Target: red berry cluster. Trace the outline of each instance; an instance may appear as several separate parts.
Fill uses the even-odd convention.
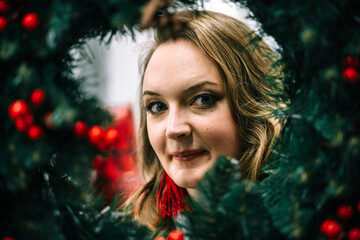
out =
[[[120,134],[119,130],[113,127],[110,127],[105,130],[100,126],[94,126],[89,129],[87,123],[83,121],[79,121],[74,124],[73,130],[74,134],[78,137],[82,137],[87,136],[91,144],[95,146],[102,151],[107,151],[116,146],[114,145],[118,142]],[[24,100],[21,99],[14,101],[10,104],[8,112],[10,117],[14,122],[17,130],[21,132],[27,133],[30,139],[35,140],[40,139],[43,135],[43,129],[38,125],[34,124],[34,117],[27,102]],[[33,107],[40,107],[44,104],[46,93],[41,89],[35,89],[30,95],[30,102]],[[44,121],[47,128],[52,129],[56,127],[51,120],[52,114],[49,112],[44,115]]]
[[[12,5],[10,0],[0,0],[0,32],[4,31],[7,26],[9,21],[17,18],[19,11],[21,7],[16,6]],[[39,18],[38,17],[36,13],[31,12],[24,15],[21,22],[24,29],[31,31],[37,29],[40,24]],[[12,14],[11,10],[14,10]]]
[[[135,169],[135,165],[136,159],[135,154],[135,134],[133,126],[133,121],[130,106],[125,106],[114,109],[110,109],[115,118],[111,126],[104,128],[100,126],[92,126],[87,131],[87,125],[81,121],[74,125],[74,131],[78,133],[77,136],[84,136],[89,143],[102,151],[102,152],[93,157],[92,160],[94,172],[93,186],[97,194],[105,195],[107,202],[110,204],[113,199],[120,191],[125,200],[133,189],[139,187],[142,182],[137,171]]]
[[[12,102],[9,107],[8,111],[10,118],[14,121],[16,129],[20,132],[27,133],[28,137],[32,140],[36,140],[40,139],[43,135],[43,131],[42,127],[34,123],[34,117],[29,107],[29,106],[25,100],[20,99]],[[30,98],[31,105],[35,107],[39,107],[44,104],[45,96],[45,92],[40,89],[36,89],[31,93]]]
[[[167,239],[170,240],[184,240],[184,235],[181,231],[177,230],[174,230],[169,233],[171,234],[169,234]],[[166,238],[162,237],[158,237],[153,240],[166,240]]]
[[[92,126],[92,127],[88,129],[88,126],[86,122],[82,121],[79,121],[75,123],[73,130],[74,130],[74,134],[79,137],[83,137],[87,135],[90,143],[95,146],[100,150],[103,151],[107,151],[114,147],[118,140],[120,135],[119,130],[113,127],[110,127],[104,130],[104,128],[100,126]]]
[[[359,59],[354,56],[348,56],[344,58],[344,64],[345,68],[342,73],[342,77],[349,81],[349,82],[354,83],[358,81],[359,79]]]
[[[95,170],[97,170],[98,177],[101,177],[112,182],[116,181],[119,175],[119,171],[117,168],[117,166],[116,159],[112,157],[107,157],[105,158],[99,155],[98,155],[94,157],[93,162],[93,166]]]
[[[351,205],[343,204],[337,207],[337,216],[341,221],[341,225],[338,221],[330,219],[325,220],[321,225],[321,231],[323,235],[329,239],[334,240],[346,239],[351,240],[360,240],[360,227],[355,227],[351,228],[348,232],[344,232],[344,226],[346,221],[351,219],[353,217],[354,213],[353,209]],[[360,202],[358,202],[357,207],[357,211],[360,212]]]
[[[88,136],[90,143],[97,147],[99,149],[103,151],[105,151],[111,149],[117,141],[120,135],[119,131],[115,128],[114,127],[110,127],[105,130],[102,127],[98,126],[94,126],[89,129]]]

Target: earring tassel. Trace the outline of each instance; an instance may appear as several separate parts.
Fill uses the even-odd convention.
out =
[[[180,214],[186,208],[186,204],[182,201],[188,194],[185,188],[180,187],[176,185],[174,181],[169,177],[165,170],[164,171],[158,194],[157,204],[157,208],[158,212],[160,211],[162,218],[169,217],[177,216],[178,212]]]

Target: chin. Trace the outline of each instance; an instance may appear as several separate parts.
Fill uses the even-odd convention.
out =
[[[191,181],[185,180],[187,181],[175,181],[175,184],[179,186],[179,187],[186,188],[196,188],[197,186],[198,181]]]
[[[198,184],[198,183],[202,178],[204,175],[205,174],[198,175],[200,176],[196,176],[189,174],[187,175],[184,176],[186,177],[175,177],[177,178],[173,179],[175,183],[175,184],[183,188],[197,188]],[[187,177],[187,176],[191,176],[192,177]]]

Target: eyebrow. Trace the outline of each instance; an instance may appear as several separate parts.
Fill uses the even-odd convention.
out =
[[[219,84],[217,84],[213,82],[207,81],[206,81],[196,84],[195,85],[190,87],[184,91],[185,94],[191,92],[192,92],[207,85],[217,86]],[[160,96],[160,94],[155,92],[149,91],[148,92],[147,90],[143,92],[143,96],[146,95],[156,96]]]

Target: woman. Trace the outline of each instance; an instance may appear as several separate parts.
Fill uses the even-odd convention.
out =
[[[272,55],[267,45],[259,39],[254,43],[255,36],[247,26],[237,20],[222,14],[213,12],[197,12],[185,11],[176,14],[177,29],[170,34],[158,34],[154,45],[145,60],[140,95],[141,114],[140,133],[140,166],[147,183],[127,201],[127,206],[133,208],[135,219],[155,231],[162,229],[170,230],[174,227],[172,217],[187,207],[182,201],[185,196],[196,196],[197,183],[215,162],[217,157],[222,154],[238,159],[240,163],[243,176],[254,180],[259,177],[260,168],[265,162],[270,152],[270,146],[280,127],[264,116],[275,108],[268,94],[271,89],[262,81],[270,66]]]

